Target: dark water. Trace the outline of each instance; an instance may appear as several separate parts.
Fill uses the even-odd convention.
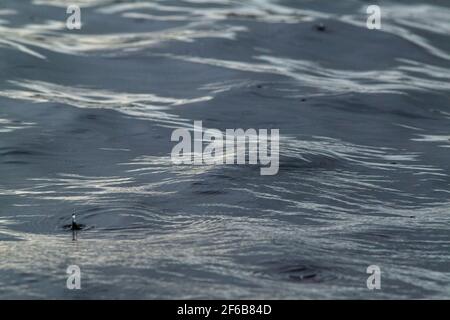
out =
[[[366,1],[220,0],[146,1],[74,0],[0,0],[0,298],[450,298],[450,3],[446,1],[378,1],[382,9],[382,31],[366,29]],[[202,120],[206,128],[280,128],[280,170],[277,176],[261,176],[254,166],[174,166],[170,160],[172,129],[191,126],[194,120]],[[67,4],[82,4],[82,30],[65,29]],[[76,263],[82,271],[82,290],[66,290],[66,267]],[[377,264],[382,270],[380,291],[366,289],[366,267]],[[88,229],[79,233],[77,242],[61,227],[69,222],[73,211]],[[321,22],[327,27],[322,31],[314,27]]]

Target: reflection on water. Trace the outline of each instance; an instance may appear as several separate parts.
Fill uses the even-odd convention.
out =
[[[254,0],[245,2],[228,0],[122,1],[4,0],[0,16],[0,298],[374,298],[448,298],[450,285],[448,216],[450,204],[449,129],[449,53],[450,6],[396,0],[382,5],[382,31],[366,30],[365,6],[355,0],[332,2]],[[280,128],[280,170],[277,176],[259,176],[259,166],[206,165],[174,165],[170,160],[172,129],[182,127],[192,129],[193,120],[202,120],[205,128]],[[82,31],[65,30],[65,9],[68,3],[82,5]],[[80,265],[83,289],[76,292],[65,290],[67,265]],[[382,291],[375,293],[366,288],[366,267],[375,264],[382,269]],[[65,229],[73,212],[87,228],[75,234]],[[314,27],[318,22],[327,26],[323,32]]]
[[[157,120],[158,122],[177,127],[186,125],[187,120],[181,119],[175,115],[164,112],[171,106],[178,106],[198,102],[211,100],[211,97],[207,96],[191,99],[186,99],[166,98],[151,94],[142,94],[120,93],[109,91],[84,88],[69,87],[43,82],[24,80],[20,82],[11,80],[11,84],[24,89],[20,90],[5,90],[0,92],[0,96],[2,96],[14,99],[26,100],[34,102],[49,102],[65,104],[81,108],[110,109],[136,118]]]

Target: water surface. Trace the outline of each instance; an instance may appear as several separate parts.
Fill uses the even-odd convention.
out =
[[[450,298],[450,187],[450,4],[446,1],[378,1],[382,9],[382,31],[366,29],[366,1],[222,0],[147,1],[78,0],[1,0],[0,13],[0,298],[179,298],[281,298]],[[256,166],[176,166],[170,162],[170,135],[175,128],[191,127],[194,120],[203,120],[204,127],[221,129],[234,128],[280,128],[280,170],[277,176],[261,176]],[[81,4],[83,29],[65,29],[66,5]],[[73,263],[82,268],[82,291],[66,290],[66,268]],[[382,270],[382,291],[368,291],[366,267],[377,264]],[[61,227],[69,222],[73,211],[88,228],[78,234],[77,242]]]

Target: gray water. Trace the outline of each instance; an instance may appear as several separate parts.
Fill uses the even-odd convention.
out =
[[[0,0],[0,298],[170,298],[261,298],[265,299],[338,298],[450,298],[450,3],[446,1],[387,1],[201,0],[166,1],[58,0]],[[193,120],[202,120],[205,128],[280,128],[280,170],[276,176],[261,176],[258,165],[189,166],[170,163],[172,130],[192,126]],[[66,30],[67,4],[81,4],[82,30]],[[382,9],[382,30],[368,30],[366,6],[377,3]],[[81,290],[66,289],[66,267],[75,264],[81,268]],[[381,290],[369,290],[366,285],[368,265],[378,265],[381,270]],[[63,229],[73,211],[86,227],[73,242],[72,233]]]

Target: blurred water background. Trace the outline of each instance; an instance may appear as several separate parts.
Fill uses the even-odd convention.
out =
[[[0,298],[177,298],[181,299],[202,298],[450,298],[450,2],[442,1],[181,0],[177,1],[49,0],[0,0]],[[256,166],[174,166],[170,161],[172,130],[191,126],[194,120],[202,120],[205,128],[280,128],[280,170],[277,176],[261,176]],[[66,29],[66,7],[70,4],[81,5],[82,30]],[[82,290],[66,290],[66,268],[73,263],[81,267]],[[368,30],[366,9],[371,3],[382,6],[382,30]],[[366,286],[368,265],[378,265],[382,271],[382,290],[370,291]],[[77,242],[61,227],[69,222],[73,211],[88,228],[78,234]]]

